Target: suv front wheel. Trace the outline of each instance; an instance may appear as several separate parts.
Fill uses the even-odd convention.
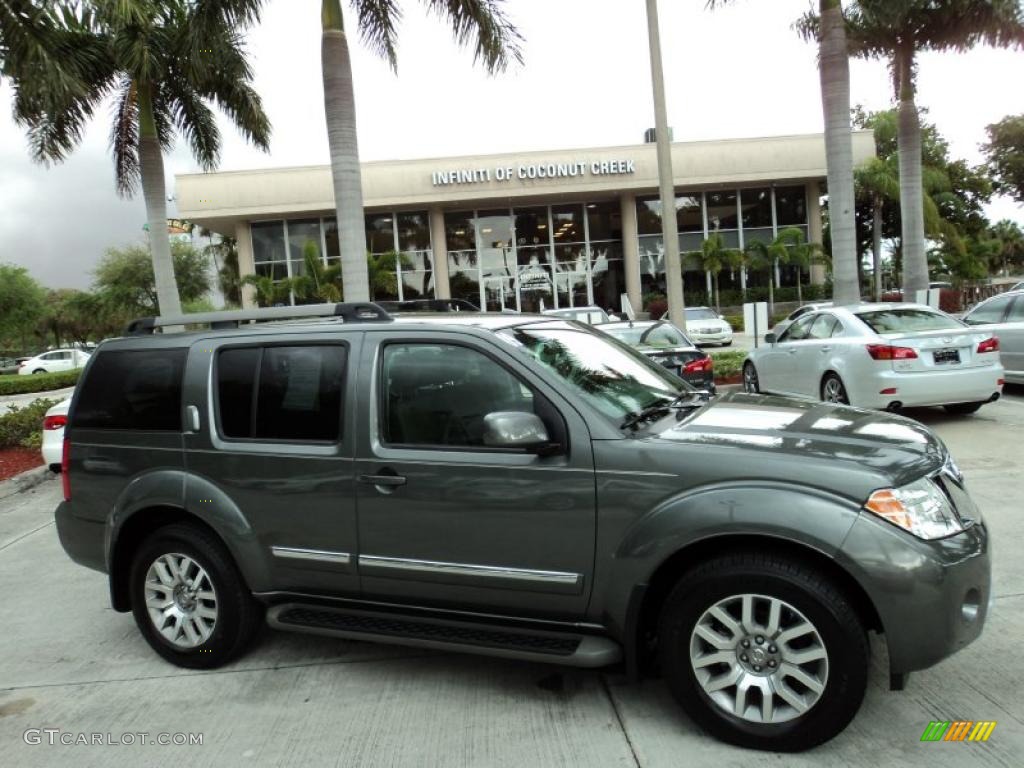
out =
[[[130,577],[131,602],[135,621],[150,646],[165,659],[176,665],[189,668],[209,669],[223,665],[244,651],[260,628],[263,608],[252,596],[226,548],[215,536],[197,526],[185,524],[173,524],[155,531],[139,548],[133,560]]]
[[[779,751],[799,751],[827,741],[842,730],[858,711],[866,689],[869,649],[864,629],[849,601],[827,578],[796,560],[776,555],[750,552],[724,556],[702,563],[683,577],[667,599],[662,612],[658,640],[662,666],[673,694],[698,725],[724,741],[746,747]]]

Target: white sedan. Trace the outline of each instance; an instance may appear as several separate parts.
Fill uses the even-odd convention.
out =
[[[768,334],[764,345],[750,352],[743,366],[743,382],[746,392],[768,392],[806,397],[870,408],[897,410],[902,407],[941,405],[954,414],[974,413],[982,404],[999,399],[1004,382],[1004,370],[999,358],[999,341],[991,332],[970,327],[944,313],[920,304],[884,303],[827,308],[803,315],[778,337]]]
[[[28,374],[49,373],[72,370],[83,367],[89,359],[90,354],[79,349],[62,349],[46,352],[21,362],[18,373],[23,375]]]
[[[714,310],[708,307],[686,307],[684,311],[685,315],[685,334],[698,346],[717,344],[724,346],[730,346],[733,341],[733,328],[725,319]],[[660,319],[670,321],[669,315],[666,311]]]
[[[42,456],[45,465],[55,472],[60,471],[62,460],[63,440],[71,398],[70,396],[48,409],[44,417],[42,435]]]

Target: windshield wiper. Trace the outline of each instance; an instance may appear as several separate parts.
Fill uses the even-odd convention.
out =
[[[673,408],[699,408],[710,399],[710,393],[705,390],[685,390],[668,401],[661,401],[648,405],[639,411],[627,414],[620,426],[621,429],[630,429],[634,431],[644,422],[666,413]]]

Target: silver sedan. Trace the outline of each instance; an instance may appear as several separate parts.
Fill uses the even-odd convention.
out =
[[[996,336],[999,340],[1001,361],[1005,369],[1006,381],[1024,385],[1024,289],[1000,294],[980,303],[964,316],[963,321],[978,330],[983,330]]]
[[[812,312],[800,317],[777,338],[772,334],[766,335],[766,344],[750,352],[743,366],[743,384],[747,392],[769,392],[809,397],[863,407],[896,410],[904,406],[944,405],[952,413],[971,413],[1001,395],[1005,372],[999,358],[999,340],[989,330],[971,327],[946,314],[923,305],[902,303],[883,303],[835,307]]]

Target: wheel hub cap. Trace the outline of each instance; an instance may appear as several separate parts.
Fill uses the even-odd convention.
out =
[[[827,684],[829,665],[828,654],[818,630],[802,613],[789,603],[774,597],[743,593],[719,600],[702,614],[691,635],[689,648],[691,665],[697,682],[712,701],[721,709],[744,720],[757,723],[779,723],[801,717],[818,702]]]
[[[161,555],[150,566],[146,575],[144,593],[148,615],[157,631],[173,645],[184,648],[194,648],[206,642],[214,630],[218,614],[216,592],[206,571],[194,559],[179,553]]]

